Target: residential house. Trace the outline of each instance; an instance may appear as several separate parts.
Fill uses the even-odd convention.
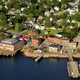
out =
[[[9,16],[11,13],[11,15],[15,15],[16,14],[15,9],[10,9],[8,12]]]
[[[25,23],[24,26],[25,29],[32,26],[32,24],[30,23]]]
[[[33,24],[34,23],[36,23],[36,18],[34,16],[32,19]]]
[[[60,50],[62,46],[58,44],[53,44],[51,45],[50,45],[48,49],[50,53],[51,52],[58,53]]]
[[[35,28],[31,29],[27,32],[31,35],[36,36],[41,32],[37,29],[33,29]]]
[[[47,11],[43,14],[48,17],[50,16],[50,12],[48,11]]]
[[[43,22],[43,17],[41,16],[40,15],[37,19],[37,23],[38,23],[42,24]]]
[[[68,11],[70,15],[72,15],[76,14],[77,10],[76,12],[76,9],[72,8],[73,9],[68,8],[67,11]]]
[[[56,7],[55,5],[54,10],[59,11],[59,7],[57,5]]]
[[[80,0],[75,0],[75,2],[78,2],[76,3],[80,2]]]
[[[54,35],[60,38],[62,37],[62,35],[57,33],[58,34]]]
[[[52,7],[50,10],[50,13],[54,14],[52,13],[54,13],[54,9]]]
[[[37,24],[36,23],[34,27],[37,29],[42,30],[46,29],[45,28],[45,26],[43,25]]]
[[[13,51],[17,51],[21,49],[22,48],[24,44],[23,41],[18,41],[17,39],[9,38],[10,39],[5,39],[0,42],[0,49],[3,50]]]

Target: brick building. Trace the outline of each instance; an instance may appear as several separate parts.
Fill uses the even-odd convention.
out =
[[[32,41],[32,46],[37,46],[41,44],[44,40],[45,39],[39,38],[33,38]]]
[[[62,39],[55,37],[48,37],[46,40],[49,42],[56,43],[54,44],[59,44],[63,46],[67,46],[65,45],[72,47],[72,48],[76,48],[77,43],[75,42],[70,42],[70,41],[66,39]]]

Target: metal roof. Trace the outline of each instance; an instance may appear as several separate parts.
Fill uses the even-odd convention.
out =
[[[7,38],[9,39],[5,39],[1,41],[2,43],[13,44],[17,42],[17,40],[13,38]]]

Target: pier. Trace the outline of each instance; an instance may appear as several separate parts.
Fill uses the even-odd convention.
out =
[[[72,54],[68,53],[69,62],[67,62],[67,67],[69,76],[73,78],[78,78],[80,75],[79,71],[78,64],[77,62],[73,60],[73,58]]]
[[[14,51],[4,50],[0,50],[0,55],[4,56],[8,56],[6,57],[11,56],[13,56],[18,52]]]
[[[6,50],[0,49],[0,56],[4,56],[9,57],[7,56],[12,56],[12,57],[17,54],[18,51],[21,51],[22,47],[20,47],[20,48],[14,51]]]
[[[43,56],[43,54],[40,55],[40,56],[35,59],[35,62],[38,62]]]

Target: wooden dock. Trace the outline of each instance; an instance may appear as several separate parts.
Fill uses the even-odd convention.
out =
[[[77,62],[73,60],[73,58],[72,54],[69,54],[69,58],[68,56],[69,60],[69,62],[67,62],[67,67],[69,76],[73,78],[78,78],[80,75],[79,71],[78,64]]]
[[[67,62],[67,67],[69,76],[73,78],[78,78],[79,77],[79,73],[78,66],[76,61],[71,62],[73,61],[69,62]]]
[[[4,50],[0,50],[0,55],[5,56],[13,56],[18,52],[14,51]]]
[[[35,59],[35,62],[38,62],[43,56],[43,54],[40,55],[40,56]]]

